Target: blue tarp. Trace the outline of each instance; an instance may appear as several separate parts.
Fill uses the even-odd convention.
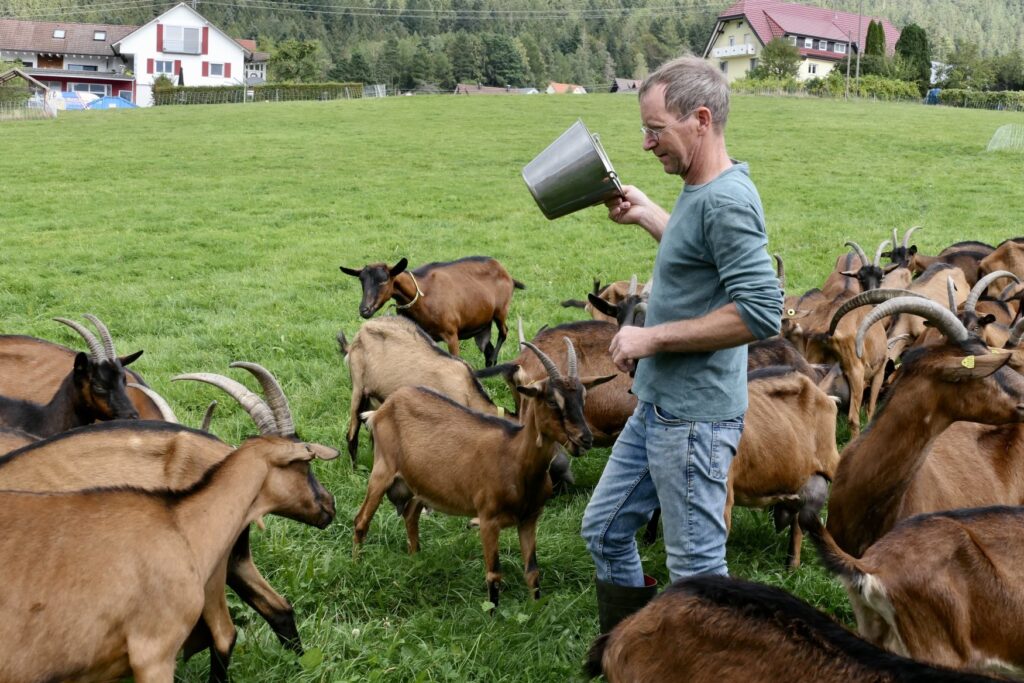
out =
[[[137,105],[119,96],[105,96],[87,105],[89,109],[102,109],[125,108],[138,108]]]

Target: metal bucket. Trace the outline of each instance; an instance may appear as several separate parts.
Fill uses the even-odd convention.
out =
[[[596,134],[591,134],[582,121],[578,120],[523,168],[522,177],[541,210],[548,219],[554,219],[587,207],[602,203],[616,196],[623,196],[622,186]]]

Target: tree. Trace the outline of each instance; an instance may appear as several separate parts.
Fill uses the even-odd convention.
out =
[[[996,90],[1024,90],[1024,55],[1018,50],[1008,54],[997,57],[992,60],[992,64],[994,71],[994,80],[992,87]]]
[[[964,41],[957,41],[955,49],[946,59],[946,66],[943,86],[949,88],[958,88],[974,90],[984,90],[990,87],[995,79],[995,71],[991,63],[982,58],[978,45],[972,42]]]
[[[286,40],[278,44],[269,61],[269,70],[272,80],[290,82],[315,82],[323,80],[326,70],[326,64],[319,41],[313,40],[306,41]]]
[[[896,44],[896,52],[906,63],[914,81],[918,86],[922,95],[926,93],[931,83],[931,50],[926,32],[918,24],[910,23],[902,31],[900,37]]]
[[[527,73],[521,45],[508,35],[492,33],[483,36],[484,58],[484,76],[486,84],[497,86],[519,86],[525,84],[527,80]]]
[[[798,48],[782,38],[775,38],[765,45],[759,56],[757,66],[749,72],[749,76],[754,79],[773,78],[792,78],[797,76],[801,59]]]
[[[401,61],[398,42],[397,38],[393,36],[386,41],[382,50],[377,59],[375,73],[378,82],[386,84],[393,88],[398,82],[401,76]]]
[[[872,20],[869,24],[865,44],[864,57],[869,55],[885,57],[886,53],[886,44],[884,30],[881,22]]]
[[[479,37],[466,31],[461,30],[456,32],[448,47],[448,51],[451,64],[453,78],[458,82],[467,83],[479,83],[483,78],[483,45]]]
[[[365,55],[360,51],[356,51],[352,55],[347,68],[347,78],[354,82],[361,83],[369,83],[373,80],[371,67]]]

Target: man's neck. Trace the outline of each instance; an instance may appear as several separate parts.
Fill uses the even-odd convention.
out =
[[[732,161],[727,152],[723,138],[708,137],[704,139],[706,150],[699,150],[703,153],[695,157],[684,176],[684,180],[687,185],[701,185],[713,180],[733,165]]]

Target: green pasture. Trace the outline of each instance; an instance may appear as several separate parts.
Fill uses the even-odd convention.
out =
[[[528,288],[515,293],[511,315],[523,317],[527,331],[579,318],[582,311],[558,307],[559,300],[583,297],[595,277],[605,281],[649,276],[656,244],[638,230],[612,224],[597,207],[549,223],[535,206],[519,175],[521,168],[579,117],[600,136],[621,177],[670,207],[681,185],[641,149],[637,102],[630,96],[592,95],[555,97],[424,97],[62,113],[57,120],[0,123],[0,332],[35,335],[79,347],[82,342],[50,318],[94,312],[109,325],[122,353],[145,349],[135,368],[172,403],[182,421],[196,426],[209,399],[222,399],[212,429],[233,443],[256,431],[250,421],[211,386],[169,381],[177,373],[207,370],[250,380],[227,366],[233,360],[254,360],[274,371],[285,386],[303,438],[343,448],[350,386],[334,340],[339,328],[352,337],[359,327],[359,284],[337,268],[407,257],[412,265],[479,254],[495,256]],[[405,553],[404,525],[387,504],[378,511],[359,562],[351,560],[352,520],[364,494],[371,453],[364,433],[358,468],[353,472],[346,456],[317,466],[317,475],[337,497],[338,519],[324,532],[276,518],[253,536],[255,559],[273,585],[293,602],[308,655],[302,662],[281,648],[264,622],[237,601],[231,602],[240,634],[231,669],[237,681],[561,681],[574,679],[597,628],[591,562],[577,531],[582,513],[608,452],[598,448],[575,462],[576,488],[549,502],[537,538],[543,600],[534,604],[526,594],[515,532],[502,534],[505,588],[496,616],[488,615],[480,539],[461,519],[432,514],[422,522],[423,550],[413,558]],[[786,260],[790,292],[819,286],[847,239],[857,240],[869,253],[897,227],[923,226],[914,241],[925,254],[967,238],[993,243],[1024,233],[1024,155],[984,152],[992,133],[1003,123],[1024,123],[1024,114],[883,103],[736,97],[727,133],[732,156],[749,162],[765,206],[772,249]],[[763,512],[740,510],[728,548],[732,573],[783,587],[849,623],[851,616],[842,589],[817,564],[814,550],[805,546],[805,565],[793,574],[783,570],[786,542]],[[205,654],[178,668],[181,681],[205,681],[208,664]],[[667,580],[661,542],[642,551],[651,574]],[[498,380],[486,385],[507,407],[512,399]],[[471,364],[482,366],[482,357],[468,340],[462,348]]]

